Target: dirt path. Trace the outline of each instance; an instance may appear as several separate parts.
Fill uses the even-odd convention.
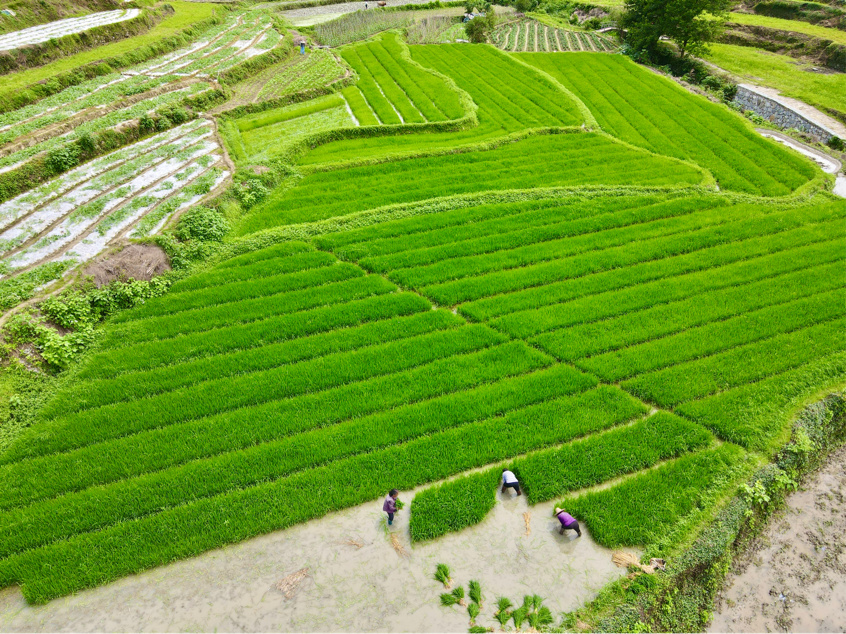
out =
[[[846,632],[846,496],[846,445],[834,453],[826,466],[800,491],[789,496],[786,509],[773,519],[765,532],[740,564],[737,572],[729,578],[709,631],[718,632]]]
[[[0,631],[324,631],[467,632],[468,622],[466,608],[439,606],[439,594],[444,588],[431,578],[437,563],[447,563],[452,569],[454,582],[465,585],[471,579],[479,579],[486,600],[478,623],[492,627],[495,598],[505,595],[518,602],[524,594],[540,594],[555,615],[578,607],[607,583],[627,572],[611,564],[611,552],[595,544],[585,529],[582,537],[559,536],[549,503],[527,508],[524,496],[517,498],[508,493],[480,525],[423,545],[410,546],[407,527],[408,506],[397,515],[392,534],[387,534],[379,500],[315,521],[157,569],[39,607],[27,606],[16,587],[0,591]],[[276,586],[281,580],[306,568],[308,573],[288,599]],[[401,556],[391,545],[393,534],[409,556]],[[523,513],[530,511],[531,534],[527,536]],[[403,492],[399,499],[410,502],[412,492]]]

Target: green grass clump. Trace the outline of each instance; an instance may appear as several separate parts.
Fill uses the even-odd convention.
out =
[[[494,506],[496,499],[495,495],[500,472],[494,469],[477,474],[460,478],[418,493],[413,499],[411,509],[410,530],[412,541],[423,541],[436,538],[448,532],[457,531],[480,522]]]

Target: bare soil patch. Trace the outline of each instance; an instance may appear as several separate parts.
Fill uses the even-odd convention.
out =
[[[147,281],[171,269],[168,256],[161,248],[155,245],[130,244],[119,251],[111,253],[95,261],[83,270],[83,275],[94,277],[94,283],[98,288],[115,280],[123,280],[127,279]]]
[[[735,571],[729,576],[717,606],[717,610],[709,632],[846,632],[846,503],[846,445],[834,453],[826,466],[802,489],[789,497],[785,509],[773,518],[763,534],[737,563]]]

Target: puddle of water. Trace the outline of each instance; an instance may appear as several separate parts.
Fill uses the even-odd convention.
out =
[[[836,195],[846,198],[846,176],[839,175],[836,179],[835,186],[833,192]]]
[[[393,549],[378,501],[138,575],[38,607],[27,606],[17,588],[0,591],[0,631],[182,631],[186,630],[279,631],[467,632],[469,619],[465,607],[440,607],[439,597],[444,588],[432,578],[437,562],[451,566],[454,583],[464,585],[473,578],[480,582],[486,600],[478,623],[492,627],[495,600],[503,595],[518,603],[524,594],[540,594],[555,615],[576,608],[594,596],[606,584],[627,572],[611,563],[612,552],[595,544],[583,525],[581,539],[570,532],[560,537],[550,503],[528,508],[524,496],[516,497],[511,492],[499,494],[495,509],[479,525],[425,544],[410,546],[408,534],[408,506],[399,512],[392,529],[409,555],[404,558]],[[305,567],[310,574],[290,600],[274,587],[281,579]],[[523,513],[529,511],[531,532],[527,537]],[[399,498],[409,502],[413,494],[404,492]],[[346,542],[349,538],[360,542],[361,548]]]

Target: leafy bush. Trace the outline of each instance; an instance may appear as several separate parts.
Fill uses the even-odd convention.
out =
[[[208,242],[221,242],[230,229],[229,222],[216,210],[200,206],[192,209],[181,216],[175,235],[182,241],[196,240]]]

